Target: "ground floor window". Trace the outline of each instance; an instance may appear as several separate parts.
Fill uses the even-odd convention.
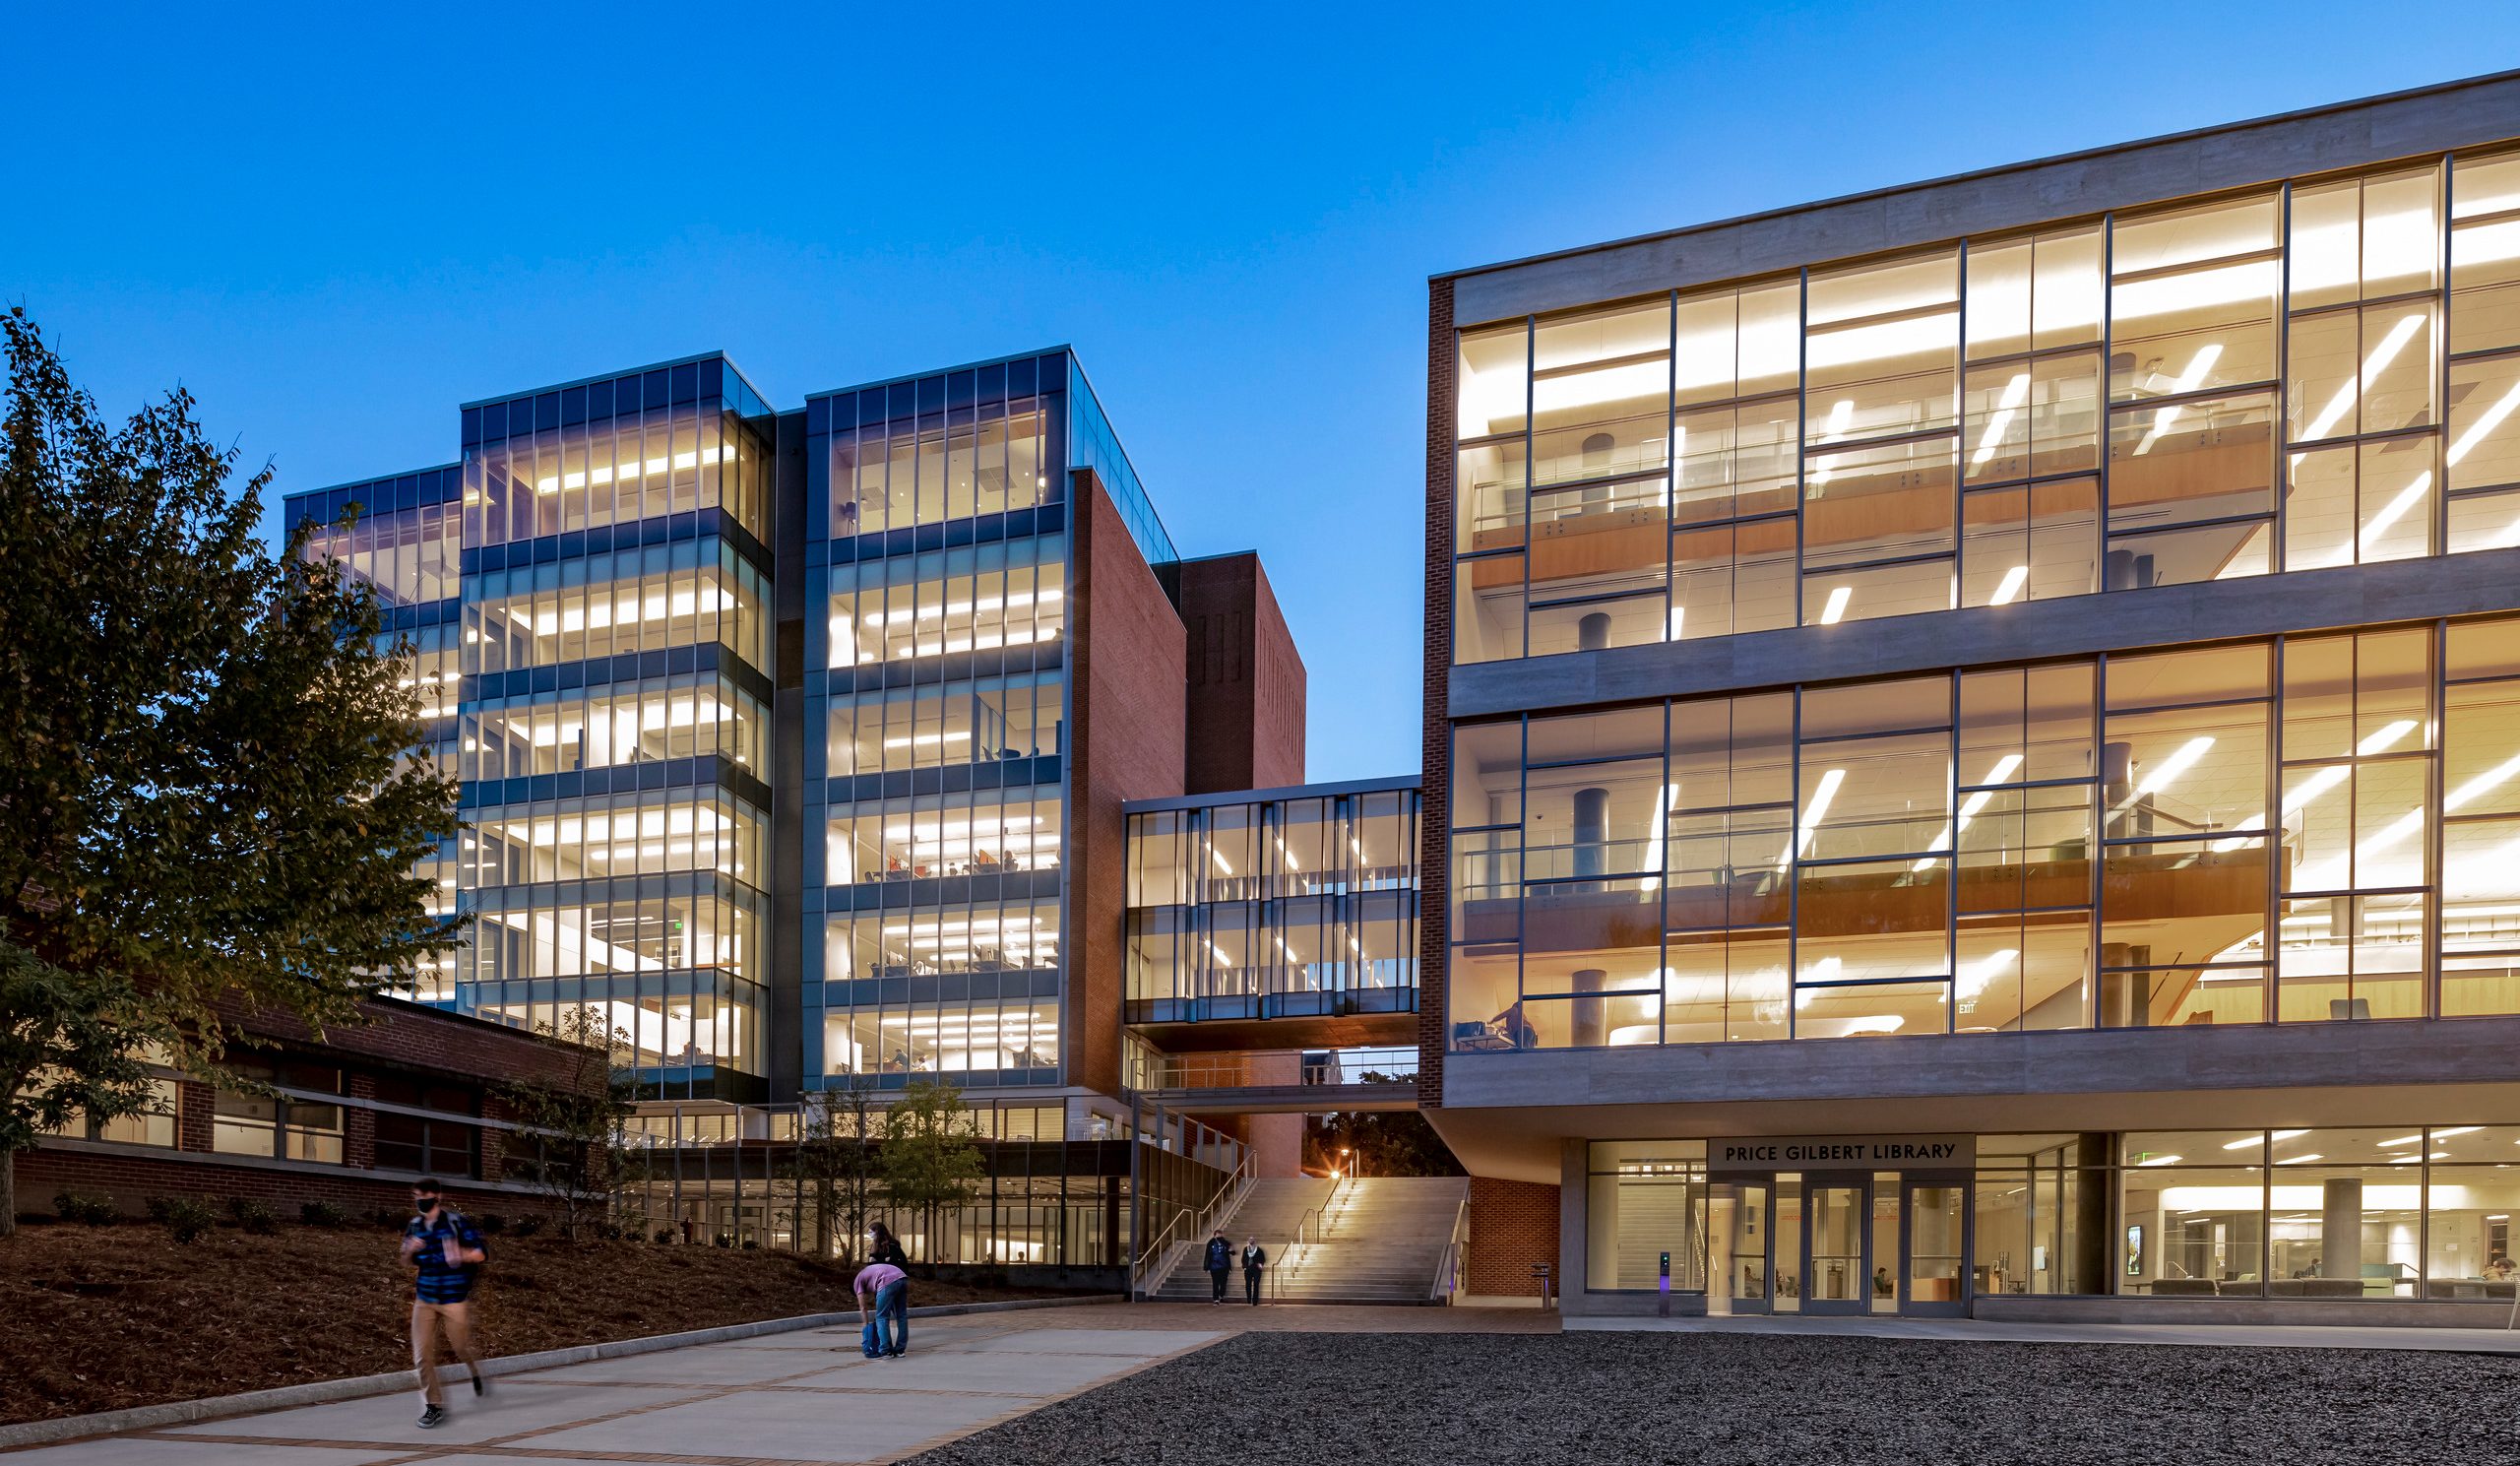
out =
[[[253,1090],[220,1091],[215,1095],[212,1134],[214,1152],[289,1159],[331,1165],[345,1165],[345,1109],[311,1097],[345,1093],[344,1076],[339,1068],[286,1059],[278,1063],[242,1062],[228,1066],[239,1076],[262,1087]]]
[[[140,1113],[103,1120],[84,1112],[75,1113],[47,1133],[63,1137],[172,1149],[176,1147],[179,1105],[177,1081],[168,1075],[151,1080],[152,1108]]]
[[[1671,1293],[1701,1294],[1713,1311],[1933,1312],[1991,1296],[2512,1300],[2520,1275],[2510,1224],[2520,1205],[2520,1125],[2448,1124],[1962,1136],[1975,1157],[1906,1170],[1863,1169],[1902,1137],[1849,1137],[1841,1159],[1764,1173],[1710,1169],[1706,1140],[1594,1142],[1589,1148],[1585,1289],[1595,1292],[1659,1292],[1667,1264]]]
[[[1705,1141],[1651,1142],[1596,1142],[1589,1146],[1587,1285],[1594,1290],[1635,1291],[1660,1289],[1664,1259],[1668,1254],[1673,1291],[1703,1291],[1709,1252],[1709,1222]]]

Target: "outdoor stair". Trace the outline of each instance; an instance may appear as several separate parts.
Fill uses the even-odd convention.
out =
[[[1238,1257],[1244,1241],[1256,1237],[1271,1258],[1265,1303],[1429,1304],[1467,1189],[1467,1179],[1456,1178],[1366,1179],[1342,1182],[1303,1178],[1258,1180],[1223,1225],[1238,1259],[1227,1295],[1236,1305],[1243,1299]],[[1155,1295],[1162,1301],[1198,1302],[1209,1297],[1210,1283],[1196,1247]],[[1318,1208],[1303,1242],[1296,1243],[1298,1227]]]

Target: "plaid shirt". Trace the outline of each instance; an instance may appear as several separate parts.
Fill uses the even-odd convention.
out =
[[[404,1230],[404,1237],[421,1239],[422,1245],[410,1259],[416,1268],[415,1295],[417,1302],[435,1305],[466,1303],[477,1276],[478,1264],[449,1265],[445,1260],[445,1243],[451,1238],[465,1250],[486,1250],[481,1235],[472,1220],[441,1204],[434,1226],[426,1218],[414,1216]]]

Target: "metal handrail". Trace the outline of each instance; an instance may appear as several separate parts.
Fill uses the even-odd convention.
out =
[[[1243,1192],[1256,1179],[1254,1158],[1247,1150],[1231,1173],[1204,1206],[1175,1213],[1147,1247],[1140,1252],[1140,1269],[1131,1291],[1134,1298],[1144,1299],[1161,1289],[1191,1246],[1195,1244],[1195,1236],[1239,1204]],[[1183,1222],[1196,1218],[1192,1236],[1175,1243],[1166,1242]],[[1146,1259],[1157,1258],[1162,1248],[1160,1262],[1149,1263]]]
[[[1459,1291],[1458,1264],[1466,1244],[1468,1195],[1467,1190],[1458,1205],[1451,1234],[1437,1267],[1429,1295],[1430,1299],[1448,1301],[1453,1294]]]
[[[1327,1210],[1338,1201],[1341,1188],[1348,1184],[1351,1179],[1343,1176],[1334,1179],[1333,1187],[1322,1203],[1310,1209],[1299,1218],[1296,1236],[1291,1246],[1291,1262],[1293,1258],[1292,1248],[1303,1247],[1306,1252],[1326,1237],[1328,1223]],[[1308,1238],[1307,1231],[1314,1234]]]

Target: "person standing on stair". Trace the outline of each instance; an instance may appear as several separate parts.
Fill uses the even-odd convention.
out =
[[[1228,1276],[1232,1265],[1232,1249],[1224,1231],[1220,1226],[1206,1244],[1203,1264],[1212,1281],[1212,1305],[1221,1306],[1225,1302]]]
[[[1263,1272],[1268,1263],[1268,1256],[1255,1236],[1248,1238],[1240,1253],[1247,1304],[1255,1307],[1260,1305]]]

